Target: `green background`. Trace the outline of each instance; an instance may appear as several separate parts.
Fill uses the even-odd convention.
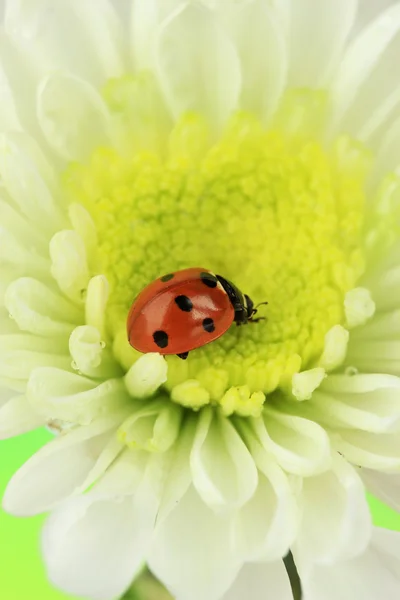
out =
[[[23,519],[10,516],[1,511],[0,516],[0,597],[4,600],[65,600],[70,597],[56,590],[47,582],[39,551],[39,534],[44,518],[40,517]],[[43,430],[38,430],[10,440],[0,441],[0,493],[1,497],[9,478],[32,454],[51,438],[50,434]],[[400,516],[376,500],[372,498],[370,502],[373,511],[375,524],[400,531]]]

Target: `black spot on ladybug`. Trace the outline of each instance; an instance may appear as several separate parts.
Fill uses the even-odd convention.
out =
[[[174,276],[173,272],[165,275],[160,278],[160,281],[165,282],[167,282],[171,280]]]
[[[188,297],[184,295],[180,295],[175,298],[175,302],[180,309],[185,312],[190,312],[193,308],[193,304],[189,297]]]
[[[154,341],[158,347],[162,348],[166,348],[168,345],[168,335],[165,331],[159,330],[158,330],[153,333],[153,337]]]
[[[202,282],[208,287],[213,288],[217,287],[218,281],[216,277],[212,274],[207,272],[202,272],[200,275]]]
[[[202,323],[203,327],[206,332],[211,333],[215,330],[215,327],[214,322],[212,318],[205,318]]]

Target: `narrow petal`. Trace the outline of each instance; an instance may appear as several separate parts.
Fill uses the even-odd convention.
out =
[[[37,102],[38,108],[38,119],[44,135],[49,145],[65,160],[77,160],[86,158],[92,149],[107,142],[108,136],[108,112],[105,104],[95,89],[84,80],[66,73],[58,72],[47,77],[39,86]]]
[[[123,62],[121,42],[123,38],[121,25],[109,0],[98,0],[95,6],[90,3],[83,3],[78,0],[59,0],[56,4],[50,0],[7,0],[5,4],[4,26],[7,32],[23,54],[35,66],[35,70],[41,73],[48,72],[61,67],[99,84],[107,77],[118,76],[123,72]]]
[[[128,391],[133,397],[140,398],[144,398],[152,395],[167,379],[168,369],[168,365],[164,357],[157,353],[149,353],[140,357],[129,370],[125,377],[125,383]]]
[[[67,339],[77,323],[82,319],[80,311],[60,295],[55,293],[42,283],[31,278],[19,278],[8,287],[5,297],[5,305],[13,319],[17,322],[20,329],[38,335],[53,337],[61,336]]]
[[[226,6],[220,8],[220,12],[225,24],[235,43],[242,68],[242,87],[240,103],[241,108],[259,116],[264,123],[275,109],[282,93],[286,81],[287,69],[287,60],[285,39],[282,30],[278,25],[274,13],[263,0],[252,0],[241,5],[235,6],[233,10],[226,10]]]
[[[5,228],[18,239],[22,240],[29,245],[30,249],[39,254],[45,256],[47,252],[48,244],[48,240],[45,232],[36,228],[32,228],[31,222],[6,201],[0,200],[0,221],[3,227]]]
[[[97,499],[89,495],[70,499],[51,515],[46,524],[43,532],[42,547],[48,575],[53,584],[70,594],[90,598],[94,600],[112,600],[117,597],[121,597],[145,559],[146,551],[151,538],[153,527],[152,516],[147,515],[145,510],[139,511],[132,497],[116,501]]]
[[[44,425],[44,419],[34,411],[28,402],[25,396],[16,396],[1,406],[0,411],[0,439],[16,436]]]
[[[396,57],[399,51],[400,13],[400,6],[397,2],[386,10],[380,12],[379,16],[356,37],[344,56],[333,84],[333,102],[334,124],[340,123],[341,129],[357,136],[364,128],[363,137],[366,137],[383,122],[395,105],[400,103],[400,91],[395,74],[396,70]],[[375,123],[371,123],[371,119],[375,119]]]
[[[192,486],[176,507],[157,529],[148,562],[150,568],[169,590],[176,600],[205,600],[218,600],[231,585],[239,570],[241,564],[233,556],[229,546],[231,519],[219,517],[205,505]]]
[[[375,600],[380,597],[386,600],[397,600],[399,596],[400,582],[400,534],[397,532],[381,530],[375,527],[373,534],[373,540],[367,551],[361,556],[353,560],[339,563],[333,566],[316,566],[311,576],[302,581],[304,600],[353,600],[357,599],[368,600]]]
[[[49,510],[66,498],[80,490],[80,487],[96,464],[105,445],[115,429],[117,419],[102,419],[88,426],[75,429],[55,439],[43,447],[34,455],[14,474],[7,487],[3,500],[3,507],[9,513],[20,516],[32,515]]]
[[[352,467],[337,454],[333,461],[332,470],[316,477],[307,478],[303,480],[302,500],[303,516],[295,547],[296,548],[297,564],[301,577],[307,577],[314,563],[332,564],[339,560],[347,560],[362,553],[369,543],[372,529],[370,511],[366,500],[364,487],[360,478]]]
[[[176,405],[162,398],[146,404],[143,408],[140,408],[128,417],[120,427],[118,431],[119,439],[124,441],[127,446],[131,448],[142,448],[150,452],[165,452],[172,446],[178,436],[183,414],[182,407]]]
[[[378,340],[367,340],[355,341],[350,345],[346,362],[360,371],[368,373],[382,373],[400,376],[400,365],[399,361],[400,355],[400,340],[391,340],[382,339]]]
[[[160,82],[173,115],[178,119],[183,112],[192,111],[198,112],[209,118],[211,123],[217,127],[221,127],[238,104],[241,82],[239,61],[233,45],[211,12],[197,3],[186,3],[165,22],[160,31],[157,47],[157,70]]]
[[[290,16],[290,56],[289,85],[295,87],[316,87],[325,86],[330,80],[333,71],[340,60],[342,52],[354,22],[357,10],[357,0],[337,0],[333,3],[323,3],[312,0],[298,0],[291,3]]]
[[[264,448],[273,454],[282,468],[291,473],[302,476],[314,475],[323,472],[329,468],[331,463],[331,456],[329,439],[324,429],[312,421],[292,415],[281,413],[272,408],[265,409],[261,419],[252,419],[253,426]]]
[[[378,435],[374,433],[342,429],[337,431],[332,436],[332,443],[339,452],[349,461],[358,466],[389,472],[398,472],[400,465],[400,451],[399,436],[398,432],[394,433],[387,433]]]
[[[363,430],[378,433],[388,431],[397,431],[400,427],[400,378],[389,375],[373,374],[369,375],[331,375],[314,394],[305,409],[307,414],[314,415],[314,418],[328,427],[339,427]]]
[[[257,484],[257,471],[251,455],[234,427],[226,418],[215,415],[212,410],[204,409],[200,416],[190,459],[193,481],[194,486],[202,499],[207,505],[216,510],[239,507],[249,500],[255,491]]]
[[[396,511],[400,513],[400,474],[390,474],[378,471],[362,468],[359,473],[368,490],[376,497]]]
[[[233,544],[239,556],[246,561],[270,561],[283,558],[288,553],[289,549],[295,538],[297,531],[299,515],[296,499],[286,474],[276,465],[274,458],[263,449],[247,426],[245,430],[245,438],[259,470],[259,476],[257,489],[252,498],[238,511],[233,524]]]
[[[26,334],[17,333],[10,335],[0,335],[0,380],[4,381],[7,379],[9,387],[16,390],[25,390],[26,384],[31,374],[35,369],[49,365],[54,368],[67,369],[70,367],[70,360],[65,350],[58,340],[48,339]],[[63,349],[66,354],[59,354],[63,352]]]
[[[83,374],[89,377],[103,380],[122,376],[122,371],[115,359],[110,348],[102,338],[100,332],[92,326],[87,325],[78,327],[73,330],[69,339],[69,347],[71,356],[74,362],[74,367]]]
[[[27,389],[27,396],[29,401],[38,413],[44,416],[50,415],[54,418],[74,423],[89,424],[97,417],[112,413],[127,405],[129,401],[122,379],[112,379],[99,383],[83,376],[59,369],[48,367],[34,369],[30,378]]]
[[[224,595],[222,600],[264,600],[268,597],[281,600],[293,600],[292,592],[289,580],[283,561],[271,563],[246,564],[241,570],[235,581],[229,591]]]
[[[158,525],[164,520],[177,505],[188,490],[192,482],[192,478],[190,468],[190,452],[192,447],[196,429],[196,418],[188,418],[182,426],[179,439],[175,444],[170,466],[165,482],[162,495],[159,513],[157,519]]]
[[[131,44],[133,61],[138,70],[150,68],[154,66],[154,47],[157,31],[164,20],[179,7],[182,6],[183,0],[136,0],[133,4],[131,12]]]
[[[62,228],[65,222],[59,211],[53,196],[56,189],[54,172],[36,142],[25,134],[15,132],[1,133],[0,140],[0,174],[6,189],[24,215],[32,222],[39,226],[43,232],[50,233]]]
[[[65,293],[73,301],[81,304],[89,283],[90,277],[87,261],[85,245],[82,239],[75,231],[69,230],[63,230],[56,233],[52,238],[49,245],[51,260],[51,273],[56,281],[61,291]]]

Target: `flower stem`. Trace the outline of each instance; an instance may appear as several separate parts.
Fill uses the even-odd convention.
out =
[[[287,571],[291,586],[294,600],[302,600],[302,593],[301,582],[294,559],[292,554],[290,550],[288,554],[283,560],[284,560],[285,567]]]

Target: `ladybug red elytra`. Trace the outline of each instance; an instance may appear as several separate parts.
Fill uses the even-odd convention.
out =
[[[230,281],[203,268],[189,268],[162,276],[145,287],[136,298],[129,312],[127,323],[128,340],[131,346],[142,353],[157,352],[164,355],[175,354],[185,360],[190,351],[200,347],[222,336],[235,321],[238,326],[259,320],[254,318],[257,310],[249,296],[245,295]]]

